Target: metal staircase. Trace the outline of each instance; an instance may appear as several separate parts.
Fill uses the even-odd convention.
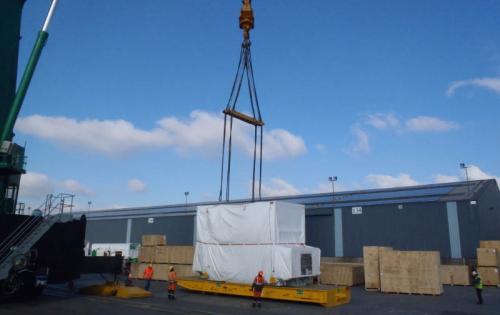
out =
[[[49,194],[43,204],[39,209],[43,208],[44,210],[38,210],[36,215],[29,216],[6,238],[0,242],[0,280],[7,279],[11,271],[22,269],[28,264],[30,257],[30,252],[32,248],[49,230],[55,223],[62,220],[66,209],[72,210],[74,195],[64,194],[55,195]]]

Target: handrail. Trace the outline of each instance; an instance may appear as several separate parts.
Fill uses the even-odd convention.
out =
[[[8,236],[2,244],[3,246],[1,248],[10,247],[14,244],[11,243],[19,236],[22,236],[27,230],[28,229],[34,226],[34,225],[38,220],[39,222],[39,217],[31,217],[26,220],[19,227],[19,228],[14,231]],[[4,245],[3,243],[6,243],[7,241],[7,245]]]
[[[72,208],[74,195],[61,193],[55,196],[51,194],[47,195],[44,205],[43,216],[30,216],[25,220],[6,238],[0,243],[0,264],[5,262],[13,248],[21,245],[29,238],[44,224],[49,224],[49,220],[57,220],[61,218],[64,212],[65,207],[69,205],[65,202],[65,198],[71,198],[70,210]],[[54,214],[53,213],[58,210],[58,213]],[[38,208],[42,208],[42,204],[41,206]]]
[[[0,263],[4,262],[7,259],[9,251],[11,251],[11,248],[20,244],[26,240],[33,232],[37,228],[43,223],[43,218],[42,220],[38,220],[39,217],[33,217],[33,219],[29,222],[17,233],[11,239],[0,251]]]

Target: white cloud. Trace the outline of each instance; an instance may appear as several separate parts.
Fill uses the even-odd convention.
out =
[[[365,177],[365,180],[372,184],[377,188],[387,188],[405,186],[409,186],[418,185],[419,183],[410,177],[410,175],[403,173],[401,173],[396,176],[385,175],[377,174],[371,174]]]
[[[283,129],[275,129],[268,132],[264,133],[263,150],[263,158],[269,160],[277,159],[300,155],[306,153],[306,147],[302,138],[294,135]]]
[[[355,137],[356,138],[355,142],[351,143],[348,149],[347,150],[348,153],[356,155],[359,154],[365,154],[370,152],[370,148],[369,137],[368,133],[367,133],[357,125],[355,125],[351,127],[351,132]]]
[[[437,175],[433,175],[433,179],[434,183],[444,183],[457,182],[461,180],[459,176],[453,176],[441,174],[435,174]]]
[[[27,207],[35,208],[41,206],[44,202],[48,194],[56,194],[60,192],[75,194],[77,198],[80,196],[93,196],[95,193],[90,189],[84,186],[74,179],[69,179],[61,181],[51,178],[45,174],[34,172],[28,172],[24,175],[22,175],[19,193],[18,202],[24,202]],[[73,210],[81,209],[75,202]]]
[[[42,173],[32,172],[28,172],[21,177],[21,181],[19,193],[19,200],[30,198],[39,198],[41,203],[46,195],[54,192],[54,186],[52,182],[47,175]]]
[[[458,124],[454,122],[443,120],[437,117],[427,116],[418,116],[410,118],[406,120],[399,119],[396,114],[390,113],[377,113],[366,115],[361,123],[357,123],[351,126],[351,133],[354,135],[355,139],[344,152],[353,155],[368,154],[371,150],[370,141],[370,137],[374,130],[385,130],[400,134],[404,132],[445,132],[459,128]],[[402,126],[402,121],[405,124]]]
[[[444,132],[456,129],[459,127],[456,123],[449,121],[442,120],[436,117],[424,116],[417,116],[406,121],[406,126],[409,131],[420,132]]]
[[[128,189],[133,192],[144,192],[146,189],[146,184],[142,181],[138,179],[132,179],[128,181]]]
[[[16,130],[22,133],[28,134],[64,145],[76,146],[88,149],[105,154],[117,154],[134,150],[143,147],[157,147],[168,144],[169,140],[163,132],[158,128],[150,131],[146,131],[138,129],[129,122],[122,120],[86,120],[78,121],[72,118],[60,117],[53,117],[37,115],[31,115],[31,116],[19,118],[16,124]]]
[[[315,147],[316,150],[322,152],[326,150],[326,146],[322,144],[316,144]]]
[[[371,114],[367,115],[365,123],[377,129],[384,129],[395,128],[399,127],[399,120],[395,115],[391,113],[387,114],[381,113],[377,113],[375,114]]]
[[[335,182],[335,187],[333,188],[331,182],[322,182],[317,185],[315,189],[310,190],[306,190],[306,192],[317,193],[332,193],[333,189],[336,189],[335,190],[335,192],[345,191],[346,190],[345,187],[337,182]]]
[[[452,82],[449,86],[446,92],[446,96],[451,96],[455,93],[457,89],[468,86],[480,87],[494,92],[500,95],[500,78],[479,78],[467,80],[457,81]]]
[[[81,184],[77,181],[73,179],[69,179],[64,181],[61,183],[62,189],[63,187],[66,192],[69,192],[80,195],[89,196],[93,196],[94,192]]]
[[[499,184],[500,182],[500,176],[497,176],[486,172],[479,168],[478,166],[474,165],[469,165],[469,168],[467,169],[468,175],[470,180],[492,179],[496,179]]]
[[[496,179],[500,186],[500,176],[493,175],[484,171],[476,165],[468,165],[467,171],[469,180]],[[461,171],[460,176],[452,175],[446,175],[438,174],[433,176],[433,178],[435,183],[443,183],[461,181],[465,181],[466,179],[465,171]]]
[[[166,117],[157,121],[155,129],[143,130],[136,127],[130,122],[123,120],[103,120],[89,119],[80,121],[70,118],[35,115],[19,118],[16,124],[16,130],[21,133],[27,134],[66,146],[81,148],[107,155],[118,155],[146,148],[170,148],[180,153],[189,153],[216,154],[220,152],[223,130],[223,116],[201,111],[191,111],[189,119],[183,120],[173,117]],[[263,158],[268,160],[292,157],[306,153],[307,149],[303,139],[283,129],[275,129],[264,132],[263,150]],[[233,145],[249,155],[253,156],[253,127],[235,121],[233,128]]]
[[[262,183],[262,193],[263,197],[282,196],[296,195],[301,193],[301,191],[286,181],[280,178],[272,178],[269,184]]]

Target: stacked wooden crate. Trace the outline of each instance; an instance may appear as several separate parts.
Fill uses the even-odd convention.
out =
[[[441,283],[449,285],[462,285],[466,286],[471,284],[471,266],[463,264],[461,265],[443,264],[445,265],[441,265]]]
[[[443,289],[440,274],[440,253],[437,251],[407,251],[385,250],[379,252],[380,274],[380,282],[381,292],[392,293],[424,294],[439,295],[443,293]]]
[[[173,266],[175,270],[178,277],[186,277],[193,276],[192,268],[192,264],[194,255],[194,246],[157,246],[155,254],[155,263],[152,267],[156,267],[162,272],[158,274],[158,280],[167,280],[168,270],[170,266]]]
[[[143,235],[142,240],[141,247],[139,251],[139,262],[146,263],[151,263],[155,262],[156,246],[165,246],[167,241],[165,235],[160,235],[154,234],[156,235]]]
[[[192,276],[192,264],[194,253],[194,246],[171,246],[167,245],[167,241],[165,235],[143,235],[142,240],[142,245],[139,252],[139,263],[135,263],[131,265],[131,269],[132,277],[139,279],[143,278],[143,274],[146,267],[152,263],[154,272],[153,277],[154,280],[167,280],[170,266],[173,266],[178,277],[185,277]]]
[[[477,270],[481,277],[484,285],[493,285],[498,286],[500,282],[499,274],[500,260],[500,241],[480,241],[480,248],[477,249],[477,258],[478,266]]]
[[[335,262],[332,260],[328,260],[324,261],[323,258],[320,267],[320,282],[323,284],[329,284],[349,286],[354,286],[363,284],[364,279],[363,270],[363,263],[355,262]]]
[[[380,290],[380,252],[383,251],[392,250],[392,247],[368,246],[364,246],[363,249],[364,276],[365,290]]]

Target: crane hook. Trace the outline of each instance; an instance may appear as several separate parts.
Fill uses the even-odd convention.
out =
[[[244,0],[242,1],[243,5],[241,9],[239,20],[240,29],[242,29],[243,33],[244,41],[248,41],[250,37],[250,30],[254,28],[254,20],[253,11],[251,5],[251,0]]]

